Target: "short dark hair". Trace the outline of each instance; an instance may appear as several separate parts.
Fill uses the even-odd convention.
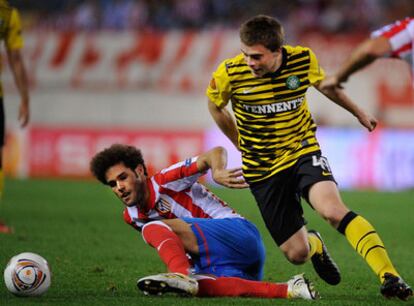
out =
[[[90,170],[95,177],[103,184],[108,184],[106,178],[106,173],[109,168],[120,163],[122,163],[127,167],[133,170],[135,170],[138,165],[142,165],[144,169],[144,174],[147,175],[147,170],[143,158],[142,154],[140,150],[132,146],[121,144],[114,144],[109,147],[96,154],[92,159],[90,163]]]
[[[242,24],[240,28],[240,39],[243,44],[250,46],[260,44],[268,49],[273,52],[279,49],[283,45],[284,41],[284,31],[282,26],[280,22],[276,19],[272,17],[265,15],[258,15],[253,17]]]

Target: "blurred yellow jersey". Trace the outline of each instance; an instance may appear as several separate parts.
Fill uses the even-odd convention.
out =
[[[267,74],[262,77],[255,77],[246,63],[242,54],[222,62],[214,73],[206,92],[209,99],[219,107],[224,107],[231,101],[239,133],[239,146],[242,152],[243,172],[247,181],[252,182],[263,180],[277,173],[294,165],[298,158],[306,154],[320,150],[319,145],[315,136],[316,126],[309,111],[305,95],[308,88],[324,78],[324,72],[319,66],[317,59],[311,49],[299,46],[284,45],[282,49],[282,65],[276,72]]]
[[[10,7],[5,1],[0,1],[0,40],[4,42],[6,49],[11,50],[21,49],[23,46],[23,40],[21,30],[21,23],[20,18],[18,12],[15,8]],[[0,85],[0,97],[2,96],[3,92]]]

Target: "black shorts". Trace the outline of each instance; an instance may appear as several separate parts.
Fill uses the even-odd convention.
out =
[[[4,98],[0,97],[0,147],[2,147],[4,146],[5,134],[5,117],[4,110],[3,99]]]
[[[335,181],[326,158],[322,156],[320,152],[315,152],[301,157],[295,165],[276,174],[266,180],[250,184],[250,188],[260,209],[264,221],[272,237],[278,246],[282,244],[301,228],[306,223],[303,214],[303,209],[301,205],[301,197],[305,198],[308,202],[308,192],[311,186],[320,181]]]

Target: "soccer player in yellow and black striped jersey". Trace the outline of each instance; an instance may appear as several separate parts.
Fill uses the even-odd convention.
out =
[[[300,265],[310,259],[320,277],[330,284],[335,285],[340,282],[340,271],[328,253],[319,232],[306,230],[300,198],[304,197],[319,214],[348,239],[351,244],[378,276],[381,282],[381,292],[384,296],[408,299],[412,294],[412,290],[401,278],[391,262],[379,236],[371,224],[361,216],[348,209],[341,199],[327,159],[321,155],[320,147],[315,136],[316,126],[309,111],[306,98],[306,91],[311,86],[354,115],[365,128],[372,132],[378,122],[354,103],[338,88],[321,90],[318,85],[325,77],[324,72],[311,49],[305,47],[284,45],[283,26],[272,17],[259,15],[245,22],[240,28],[241,54],[223,61],[214,73],[207,90],[209,101],[209,111],[219,127],[241,152],[242,156],[244,178],[249,184],[267,227],[275,241],[290,262]],[[225,106],[231,101],[234,117]]]
[[[25,127],[29,120],[29,103],[28,84],[26,72],[20,50],[23,46],[23,40],[21,30],[21,24],[19,15],[17,10],[9,5],[7,1],[3,0],[0,0],[0,41],[4,42],[5,47],[10,67],[14,77],[15,83],[21,98],[18,117],[21,127]],[[2,156],[5,139],[5,118],[3,100],[3,90],[0,83],[0,199],[3,193],[3,160]],[[10,228],[0,221],[0,233],[6,233],[10,232]]]

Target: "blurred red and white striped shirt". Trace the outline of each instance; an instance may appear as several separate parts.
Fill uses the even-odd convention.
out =
[[[228,218],[243,218],[232,209],[232,208],[197,181],[204,173],[199,173],[196,162],[197,156],[180,162],[162,170],[153,176],[147,179],[147,183],[150,193],[150,198],[146,209],[139,209],[136,207],[126,207],[124,210],[124,220],[135,228],[140,230],[145,223],[150,221],[164,219],[185,218],[211,218],[215,219]]]
[[[371,37],[377,37],[382,36],[388,38],[392,48],[392,52],[389,56],[398,58],[402,59],[406,61],[413,67],[413,59],[414,53],[413,49],[414,37],[414,18],[406,18],[406,19],[397,21],[391,24],[385,26],[375,31],[371,35]]]

